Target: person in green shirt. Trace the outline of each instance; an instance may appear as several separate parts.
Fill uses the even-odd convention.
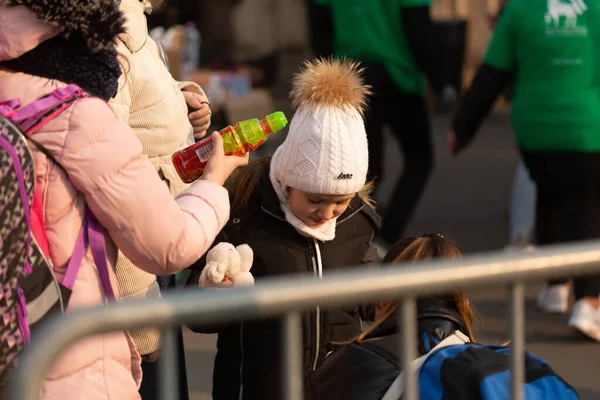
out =
[[[319,31],[313,31],[312,40],[316,52],[322,56],[330,52],[336,57],[345,57],[361,61],[365,69],[365,80],[372,88],[373,93],[365,119],[369,143],[369,180],[374,180],[377,186],[383,179],[384,152],[383,128],[387,125],[401,146],[404,157],[404,167],[402,175],[394,190],[388,209],[384,212],[380,241],[387,245],[395,242],[402,234],[422,196],[432,170],[434,161],[428,106],[425,95],[425,75],[429,78],[431,85],[436,92],[442,92],[446,82],[444,70],[440,58],[440,48],[430,16],[430,0],[309,0],[313,26],[318,22]],[[323,13],[327,13],[332,27],[328,28]],[[332,45],[329,51],[323,47],[328,44]]]
[[[482,66],[455,117],[449,137],[451,151],[458,153],[468,145],[497,97],[510,81],[511,73],[518,69],[518,77],[512,103],[512,122],[518,144],[531,177],[537,186],[536,223],[537,242],[541,245],[600,238],[600,125],[600,3],[596,0],[511,0],[500,17]],[[568,325],[600,342],[600,313],[598,309],[598,297],[600,293],[600,275],[574,279],[575,303]],[[567,312],[570,289],[567,281],[553,281],[538,295],[538,305],[546,312]]]

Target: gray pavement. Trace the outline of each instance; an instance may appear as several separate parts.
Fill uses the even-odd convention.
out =
[[[453,238],[459,243],[464,252],[472,252],[500,250],[506,245],[508,234],[508,201],[512,176],[517,160],[517,155],[507,115],[499,114],[489,119],[479,136],[468,151],[455,159],[450,156],[446,148],[445,133],[448,126],[448,118],[438,116],[434,117],[436,155],[436,168],[423,199],[407,233],[440,232]],[[579,390],[582,399],[600,399],[600,380],[597,375],[600,370],[600,344],[587,341],[566,329],[567,316],[547,316],[535,310],[534,299],[540,285],[530,285],[527,289],[526,321],[528,350],[548,361],[559,373]],[[509,327],[507,323],[508,305],[505,289],[478,291],[471,292],[471,297],[480,314],[477,333],[480,343],[500,344],[509,339]],[[210,399],[215,342],[215,336],[192,334],[188,332],[186,336],[188,371],[192,400]],[[388,138],[388,176],[397,175],[402,163],[400,153],[395,143]],[[383,182],[382,195],[379,200],[385,204],[391,181]]]

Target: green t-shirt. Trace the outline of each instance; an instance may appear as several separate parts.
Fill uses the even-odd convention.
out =
[[[487,65],[507,71],[517,71],[518,75],[516,88],[512,104],[512,121],[519,145],[525,150],[540,151],[558,150],[584,152],[600,151],[600,3],[596,0],[510,0],[498,23],[484,61]]]
[[[347,57],[362,61],[383,64],[388,70],[392,78],[400,88],[406,92],[422,94],[425,90],[425,79],[412,54],[405,38],[401,20],[401,7],[429,6],[432,0],[316,0],[319,4],[332,6],[335,31],[335,48],[334,52],[336,57]]]

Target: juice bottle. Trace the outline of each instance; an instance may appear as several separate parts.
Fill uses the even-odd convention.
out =
[[[288,122],[283,112],[276,112],[267,116],[263,120],[253,119],[241,122],[234,126],[228,126],[219,132],[223,138],[224,151],[226,155],[244,156],[248,151],[253,151],[263,144],[267,139],[268,135],[279,131],[285,127]],[[207,137],[184,149],[173,154],[172,161],[178,174],[184,183],[191,183],[202,176],[213,147],[212,137]]]

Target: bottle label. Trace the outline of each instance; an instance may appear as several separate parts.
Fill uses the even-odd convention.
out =
[[[213,147],[213,145],[212,140],[204,145],[196,149],[196,153],[201,162],[207,162],[211,154]]]

